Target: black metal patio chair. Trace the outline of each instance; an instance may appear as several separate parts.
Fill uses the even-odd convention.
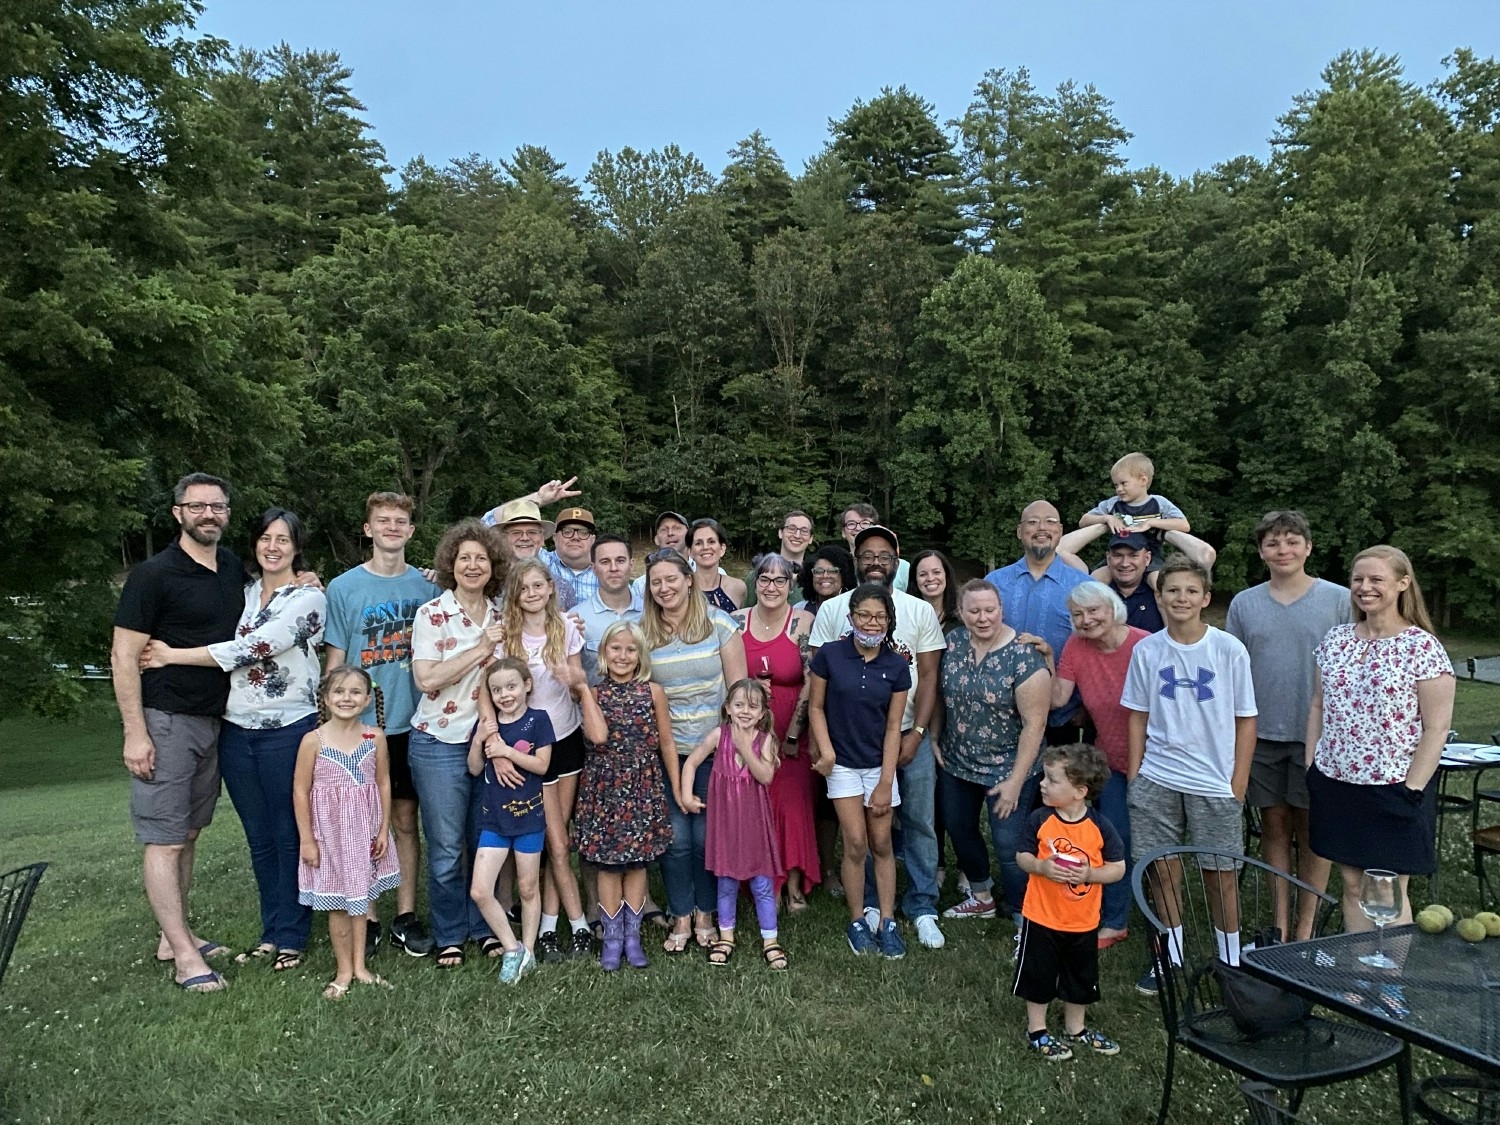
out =
[[[12,870],[0,876],[0,982],[3,979],[21,929],[31,904],[37,886],[48,864],[36,863]]]
[[[1411,1122],[1409,1046],[1374,1029],[1300,1013],[1277,1029],[1249,1033],[1236,1023],[1221,988],[1219,942],[1214,923],[1236,926],[1244,941],[1265,940],[1272,929],[1272,882],[1279,879],[1294,903],[1302,890],[1317,896],[1320,904],[1313,935],[1323,934],[1337,905],[1334,899],[1260,861],[1236,853],[1182,846],[1154,850],[1137,863],[1132,878],[1136,902],[1152,931],[1148,940],[1159,990],[1158,995],[1168,1042],[1159,1125],[1167,1120],[1179,1046],[1249,1078],[1288,1093],[1290,1112],[1295,1113],[1307,1088],[1339,1082],[1394,1066],[1404,1122]],[[1255,868],[1251,878],[1240,881],[1232,868],[1224,878],[1203,869],[1199,861],[1236,862]],[[1168,951],[1168,937],[1176,920],[1182,927],[1181,947],[1174,958]]]

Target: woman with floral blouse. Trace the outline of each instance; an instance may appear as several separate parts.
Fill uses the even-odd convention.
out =
[[[471,864],[477,843],[482,781],[468,772],[468,747],[479,718],[478,696],[482,671],[505,633],[496,600],[507,579],[511,556],[500,531],[469,518],[447,529],[439,543],[433,563],[442,595],[418,609],[412,632],[412,675],[422,694],[413,717],[409,756],[428,854],[430,907],[439,968],[455,968],[463,964],[465,941],[482,942],[492,935],[469,894]],[[497,762],[495,773],[503,785],[521,780],[513,764]]]
[[[191,649],[174,649],[154,639],[141,654],[143,668],[160,668],[172,664],[217,667],[230,673],[230,690],[218,746],[219,764],[224,782],[245,831],[260,900],[262,930],[259,944],[239,956],[240,962],[271,957],[273,970],[284,971],[301,964],[310,931],[312,910],[299,904],[297,877],[300,843],[293,806],[292,787],[298,745],[318,724],[319,651],[326,617],[326,597],[319,587],[295,584],[295,575],[303,569],[304,526],[293,512],[271,507],[256,520],[251,533],[259,576],[247,589],[244,609],[233,640]]]
[[[1373,925],[1358,907],[1364,871],[1374,868],[1397,872],[1403,889],[1401,923],[1412,920],[1406,884],[1411,874],[1431,874],[1436,868],[1436,776],[1452,715],[1456,685],[1450,660],[1436,636],[1408,557],[1396,548],[1382,545],[1367,549],[1354,558],[1350,583],[1355,622],[1333,626],[1316,651],[1317,673],[1307,732],[1310,845],[1315,853],[1339,865],[1342,880],[1344,924],[1347,930],[1369,930]]]
[[[967,582],[958,593],[963,624],[949,632],[941,664],[940,691],[945,705],[936,712],[932,735],[941,766],[938,795],[946,829],[971,893],[943,916],[951,918],[993,917],[997,910],[986,845],[977,824],[982,810],[986,810],[1008,911],[1018,924],[1027,879],[1015,859],[1028,814],[1038,804],[1039,752],[1046,726],[1051,676],[1042,657],[1001,620],[1001,597],[994,586],[980,579]]]

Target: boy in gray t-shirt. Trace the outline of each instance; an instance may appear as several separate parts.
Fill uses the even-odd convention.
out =
[[[1312,549],[1309,524],[1298,511],[1272,511],[1256,527],[1257,548],[1270,573],[1270,580],[1239,593],[1230,603],[1225,628],[1248,649],[1258,711],[1256,747],[1247,795],[1247,803],[1262,811],[1261,853],[1267,863],[1290,873],[1292,840],[1298,843],[1297,877],[1318,888],[1325,887],[1330,867],[1308,847],[1305,734],[1315,678],[1315,649],[1332,626],[1353,620],[1349,589],[1306,574],[1305,566]],[[1300,904],[1296,938],[1309,937],[1316,903],[1310,896]],[[1276,887],[1275,922],[1290,939],[1290,918],[1282,887]]]

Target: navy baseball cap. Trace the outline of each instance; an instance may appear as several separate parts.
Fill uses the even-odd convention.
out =
[[[1130,532],[1122,534],[1118,534],[1112,537],[1108,545],[1109,551],[1118,548],[1127,548],[1133,550],[1151,550],[1151,543],[1144,534],[1137,532]]]

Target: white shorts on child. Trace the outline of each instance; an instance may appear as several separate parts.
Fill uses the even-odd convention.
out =
[[[870,797],[880,781],[881,771],[879,767],[864,769],[848,768],[835,763],[827,779],[827,794],[830,799],[835,799],[862,796],[865,807],[870,805]],[[890,803],[892,807],[900,806],[899,780],[892,776]]]

